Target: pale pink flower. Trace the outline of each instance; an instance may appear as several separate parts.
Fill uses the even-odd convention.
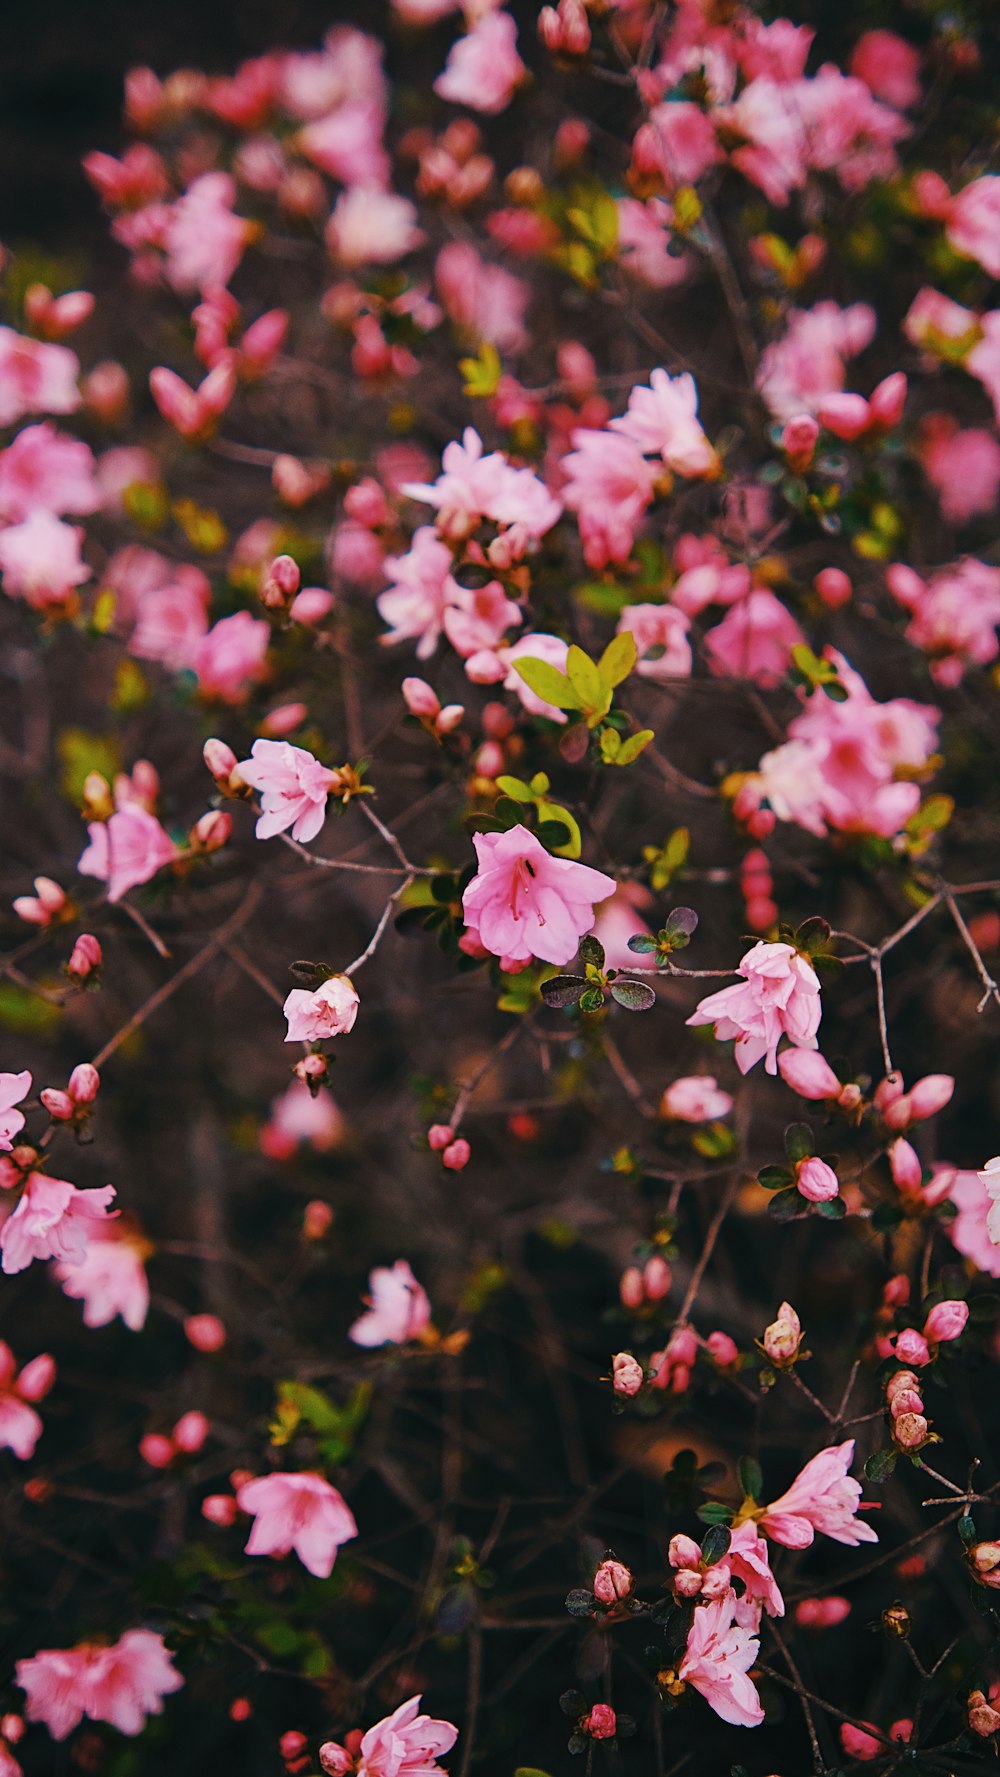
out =
[[[743,1582],[745,1599],[762,1606],[770,1617],[784,1616],[785,1608],[781,1592],[771,1572],[767,1542],[753,1522],[748,1520],[734,1528],[723,1563],[734,1577]]]
[[[698,394],[694,379],[687,373],[672,378],[665,370],[657,368],[650,373],[650,386],[636,386],[630,393],[626,415],[609,421],[610,428],[632,439],[646,455],[659,454],[666,466],[682,476],[692,477],[715,474],[719,461],[697,418]]]
[[[236,1490],[237,1507],[256,1518],[245,1549],[249,1555],[285,1555],[293,1550],[310,1573],[319,1578],[329,1578],[340,1546],[358,1535],[356,1521],[341,1494],[322,1476],[312,1472],[274,1473],[245,1482]]]
[[[792,649],[806,642],[803,632],[784,604],[769,589],[757,589],[733,605],[720,623],[705,633],[704,644],[711,670],[717,675],[749,679],[766,688],[773,688],[789,669]]]
[[[443,627],[448,640],[458,653],[466,659],[484,652],[494,653],[500,646],[508,629],[520,626],[523,620],[520,607],[507,597],[500,581],[490,581],[484,586],[473,589],[464,588],[452,579],[448,587],[448,596],[443,615]]]
[[[337,201],[326,230],[326,242],[331,252],[341,263],[354,267],[370,264],[391,264],[413,251],[425,238],[423,231],[416,226],[417,213],[413,203],[397,194],[369,185],[354,185],[343,191]]]
[[[931,657],[930,671],[937,682],[950,687],[961,681],[967,666],[990,664],[1000,652],[996,631],[1000,621],[1000,570],[969,556],[954,564],[935,572],[926,583],[904,564],[892,564],[885,577],[892,595],[912,613],[905,636]]]
[[[137,802],[128,802],[104,822],[93,822],[88,825],[90,843],[81,856],[77,867],[80,873],[108,883],[108,901],[117,902],[130,889],[147,882],[162,868],[173,861],[176,851],[173,843],[157,819]]]
[[[422,1696],[417,1695],[398,1707],[393,1714],[377,1723],[361,1737],[357,1754],[336,1743],[326,1742],[319,1750],[321,1768],[333,1777],[341,1777],[348,1771],[356,1772],[358,1777],[439,1777],[442,1769],[435,1761],[453,1747],[459,1732],[453,1724],[418,1713]]]
[[[643,1367],[632,1353],[620,1352],[614,1355],[612,1362],[612,1383],[614,1392],[625,1397],[631,1397],[638,1393],[642,1386],[644,1378]]]
[[[48,510],[36,507],[25,521],[0,531],[0,568],[4,589],[10,597],[21,597],[33,608],[42,610],[66,603],[75,593],[77,587],[91,578],[91,570],[81,558],[80,548],[84,535],[82,528],[65,524]]]
[[[434,83],[435,93],[449,102],[492,115],[506,109],[527,70],[516,50],[517,28],[513,18],[504,11],[486,13],[468,33],[456,41],[449,52],[444,71]]]
[[[759,1651],[759,1638],[737,1623],[737,1596],[731,1589],[716,1600],[696,1607],[678,1675],[701,1694],[720,1718],[730,1724],[748,1727],[759,1726],[765,1716],[757,1691],[747,1674],[755,1662]]]
[[[431,1310],[427,1294],[415,1278],[407,1261],[399,1259],[390,1267],[376,1267],[369,1275],[368,1309],[349,1329],[348,1337],[357,1345],[372,1348],[388,1343],[402,1344],[420,1337],[430,1323]]]
[[[43,1650],[33,1657],[16,1663],[17,1684],[26,1692],[28,1720],[44,1722],[55,1739],[64,1740],[83,1717],[112,1724],[122,1733],[133,1737],[141,1732],[148,1716],[162,1713],[163,1697],[177,1691],[185,1682],[173,1667],[172,1658],[160,1635],[140,1629],[128,1631],[112,1646],[85,1644],[66,1650]]]
[[[837,1626],[846,1619],[852,1609],[850,1603],[846,1598],[836,1595],[830,1595],[823,1597],[811,1597],[802,1599],[795,1607],[794,1616],[796,1624],[804,1628],[817,1629]]]
[[[857,1516],[861,1492],[860,1484],[847,1476],[854,1458],[855,1442],[851,1439],[823,1451],[807,1463],[789,1489],[765,1509],[759,1520],[761,1527],[768,1536],[790,1548],[805,1548],[813,1542],[816,1531],[848,1546],[878,1541],[877,1534],[869,1524]]]
[[[696,184],[708,169],[725,158],[710,117],[695,103],[688,101],[675,101],[655,106],[650,112],[648,121],[649,147],[669,189]]]
[[[780,419],[789,419],[805,411],[814,413],[821,399],[844,387],[845,361],[859,354],[873,339],[876,327],[876,315],[868,305],[859,303],[845,309],[825,300],[810,310],[790,310],[784,335],[762,352],[757,381],[759,389],[772,412]]]
[[[573,860],[553,857],[527,828],[519,824],[504,833],[474,834],[479,871],[463,892],[463,909],[468,931],[494,955],[524,963],[534,958],[557,964],[567,964],[576,954],[580,938],[594,926],[594,905],[615,893],[615,879]]]
[[[647,462],[633,439],[609,431],[580,428],[572,433],[573,450],[563,457],[561,467],[566,479],[561,492],[567,508],[576,513],[587,565],[597,570],[612,562],[626,561],[631,552],[636,529],[652,499],[656,473],[654,466]]]
[[[286,998],[283,1009],[289,1024],[285,1041],[318,1041],[350,1032],[356,1020],[360,1001],[352,982],[345,975],[332,975],[313,991],[305,989],[293,989]]]
[[[932,356],[940,355],[942,347],[949,348],[949,356],[961,355],[963,347],[966,354],[980,335],[979,316],[933,288],[924,286],[918,293],[902,322],[902,331],[908,340]]]
[[[56,1368],[52,1357],[45,1353],[24,1365],[20,1373],[16,1374],[16,1361],[9,1347],[0,1340],[0,1447],[10,1449],[19,1460],[31,1459],[43,1428],[42,1421],[31,1404],[44,1398],[55,1380]]]
[[[994,1157],[988,1161],[983,1169],[976,1175],[984,1186],[991,1201],[991,1206],[987,1219],[987,1232],[990,1239],[995,1245],[1000,1245],[1000,1157]]]
[[[714,1024],[717,1041],[735,1040],[735,1059],[742,1074],[748,1072],[759,1060],[766,1057],[766,1071],[773,1075],[777,1072],[776,1053],[782,1034],[798,1047],[814,1048],[821,1015],[819,980],[811,964],[788,943],[760,941],[745,955],[738,969],[743,981],[704,998],[686,1023],[696,1026]]]
[[[663,197],[653,197],[644,202],[632,197],[620,197],[616,200],[617,218],[617,253],[622,269],[640,282],[654,289],[668,289],[684,283],[690,275],[692,256],[687,253],[675,254],[668,250],[678,237],[672,233],[672,205]]]
[[[4,1274],[12,1275],[25,1269],[36,1259],[57,1259],[69,1264],[78,1264],[85,1259],[90,1239],[107,1219],[107,1213],[116,1194],[112,1186],[80,1190],[70,1183],[36,1171],[29,1175],[23,1195],[0,1231],[0,1250]]]
[[[29,1720],[44,1723],[55,1740],[64,1740],[83,1717],[89,1698],[87,1683],[90,1649],[83,1647],[64,1650],[43,1650],[31,1658],[18,1661],[16,1665],[16,1682],[25,1692],[27,1699],[26,1713]]]
[[[130,652],[140,658],[158,660],[175,672],[190,667],[208,627],[207,606],[209,588],[200,572],[182,567],[170,583],[145,593],[140,599],[137,622],[128,644]]]
[[[182,295],[227,286],[240,261],[248,235],[248,222],[233,213],[235,182],[226,172],[211,171],[198,177],[169,211],[163,241],[167,256],[167,278]]]
[[[343,103],[307,124],[297,137],[297,145],[303,154],[317,166],[346,185],[371,184],[383,186],[388,182],[390,166],[382,141],[385,107],[382,98],[374,96],[362,96]]]
[[[798,80],[789,84],[762,73],[743,88],[736,102],[721,109],[717,117],[729,132],[735,132],[745,139],[745,145],[736,148],[731,155],[732,164],[776,205],[785,206],[792,191],[805,185],[809,162],[809,150],[806,119],[802,104],[802,94],[808,83]]]
[[[87,1249],[78,1262],[56,1264],[53,1271],[67,1297],[84,1302],[83,1324],[92,1328],[108,1325],[117,1315],[134,1333],[141,1330],[147,1318],[150,1294],[145,1262],[152,1249],[141,1236],[119,1223],[112,1226],[98,1225],[92,1232]]]
[[[635,670],[638,675],[658,681],[690,676],[692,665],[692,649],[688,638],[689,618],[671,603],[630,605],[623,608],[615,633],[631,632],[635,639],[638,659]]]
[[[942,515],[948,522],[956,525],[993,511],[997,505],[1000,492],[1000,445],[993,433],[983,428],[960,429],[953,416],[944,412],[925,416],[921,430],[918,452],[925,474],[938,494]]]
[[[329,1092],[324,1087],[313,1092],[303,1080],[294,1079],[285,1092],[273,1101],[269,1119],[260,1131],[259,1142],[261,1149],[270,1159],[289,1159],[300,1144],[306,1143],[318,1153],[327,1152],[338,1146],[344,1135],[345,1124],[344,1117]]]
[[[529,544],[537,541],[555,524],[562,510],[560,503],[531,469],[515,467],[501,450],[483,455],[482,439],[471,426],[464,430],[462,440],[449,442],[442,454],[442,472],[433,484],[404,484],[402,493],[438,508],[438,529],[448,537],[461,538],[471,534],[483,517],[491,519],[504,530],[513,529],[522,552]]]
[[[833,172],[846,191],[857,192],[876,179],[889,179],[897,170],[896,144],[910,132],[910,124],[894,110],[876,100],[865,81],[845,74],[833,64],[826,64],[812,77],[796,84],[796,99],[806,124],[808,163],[814,169]]]
[[[944,1224],[944,1229],[960,1254],[972,1262],[982,1272],[1000,1279],[1000,1243],[994,1243],[988,1222],[996,1207],[984,1178],[977,1172],[939,1165],[934,1171],[931,1189],[937,1202],[941,1194],[957,1207],[958,1214]]]
[[[975,180],[956,195],[950,206],[946,230],[948,242],[955,251],[978,262],[992,279],[1000,278],[1000,176],[993,174]]]
[[[435,260],[435,285],[445,311],[453,323],[478,341],[490,342],[502,353],[515,353],[523,349],[528,339],[525,317],[530,297],[529,285],[504,268],[484,260],[470,241],[453,241],[442,247]]]
[[[219,621],[199,640],[191,664],[198,680],[198,689],[202,695],[233,704],[244,701],[252,684],[260,680],[264,672],[265,658],[270,638],[270,627],[264,619],[255,619],[246,611],[240,611]]]
[[[60,515],[69,513],[86,515],[95,512],[103,503],[103,494],[96,478],[94,455],[86,444],[59,431],[47,421],[23,429],[0,454],[0,514],[7,523],[18,524],[39,509]]]
[[[733,1109],[733,1100],[730,1094],[721,1089],[712,1075],[683,1076],[673,1082],[663,1093],[660,1105],[661,1114],[668,1118],[694,1123],[701,1123],[725,1117]]]
[[[76,411],[81,401],[78,385],[79,361],[75,353],[65,346],[41,342],[19,334],[7,326],[0,326],[0,426],[12,425],[26,414],[64,414]]]
[[[25,1115],[14,1107],[25,1098],[31,1089],[32,1076],[29,1070],[18,1073],[0,1072],[0,1152],[12,1150],[14,1139],[25,1125]]]
[[[256,826],[256,837],[265,839],[291,829],[292,838],[305,845],[315,838],[324,824],[328,794],[335,780],[335,774],[323,765],[307,750],[285,742],[259,739],[253,745],[250,758],[239,762],[237,768],[244,781],[262,793],[262,812]]]

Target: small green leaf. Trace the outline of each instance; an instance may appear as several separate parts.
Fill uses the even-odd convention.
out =
[[[896,1465],[898,1453],[894,1447],[889,1447],[875,1452],[868,1458],[864,1466],[865,1475],[872,1482],[877,1484],[883,1482],[891,1476]]]
[[[605,728],[600,735],[600,748],[603,762],[610,765],[620,763],[620,755],[622,751],[622,742],[619,733],[614,728]]]
[[[703,1562],[707,1567],[715,1566],[728,1552],[731,1541],[731,1530],[726,1526],[720,1523],[711,1526],[702,1540],[701,1548]]]
[[[745,1456],[740,1458],[737,1464],[737,1474],[744,1496],[758,1501],[763,1491],[763,1474],[759,1464],[753,1457]]]
[[[578,698],[580,709],[595,709],[606,695],[598,669],[587,653],[577,645],[572,644],[567,651],[566,675]]]
[[[731,1523],[734,1514],[731,1509],[720,1502],[714,1501],[709,1501],[699,1507],[696,1514],[702,1522],[711,1525]]]
[[[617,978],[609,988],[613,999],[624,1008],[633,1011],[644,1011],[652,1008],[656,1002],[656,993],[649,985],[630,978]]]
[[[530,804],[536,801],[535,793],[530,785],[513,776],[501,775],[495,780],[498,789],[506,796],[520,803]]]
[[[555,1009],[563,1009],[576,1005],[580,1000],[586,988],[585,978],[569,975],[557,975],[542,983],[539,992],[546,1005]]]
[[[638,934],[628,939],[627,943],[630,950],[637,954],[653,954],[657,951],[658,947],[656,938],[649,934]]]
[[[975,1524],[971,1515],[967,1514],[958,1521],[957,1528],[959,1536],[966,1547],[972,1546],[978,1538]]]
[[[575,710],[583,707],[567,675],[540,659],[528,657],[516,660],[513,664],[516,672],[533,692],[544,701],[564,710]]]
[[[593,934],[588,934],[581,939],[579,947],[579,956],[584,963],[599,969],[603,969],[605,962],[605,953],[603,945]]]
[[[757,1175],[759,1184],[766,1190],[773,1191],[787,1189],[792,1183],[793,1175],[788,1169],[773,1165],[762,1168]]]
[[[600,1011],[604,1004],[604,991],[598,988],[589,990],[582,995],[579,1002],[581,1010],[588,1013]]]
[[[655,738],[653,730],[644,729],[627,738],[621,745],[614,762],[618,765],[623,767],[633,763],[651,742]]]
[[[602,680],[612,689],[624,681],[632,671],[636,663],[637,653],[635,638],[631,631],[625,630],[613,638],[604,650],[597,665],[597,670]]]
[[[779,1190],[770,1200],[768,1207],[769,1212],[774,1219],[780,1222],[789,1221],[805,1211],[804,1201],[796,1189]]]
[[[847,1205],[840,1196],[832,1199],[813,1204],[814,1212],[825,1219],[836,1220],[841,1220],[845,1218],[847,1213]]]
[[[784,1138],[785,1151],[791,1161],[798,1162],[811,1156],[814,1150],[814,1141],[812,1129],[806,1123],[797,1123],[788,1126],[785,1131]]]

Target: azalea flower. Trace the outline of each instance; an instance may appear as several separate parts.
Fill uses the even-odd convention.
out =
[[[717,1041],[735,1038],[735,1060],[744,1075],[763,1057],[768,1074],[777,1073],[777,1047],[783,1034],[796,1046],[812,1049],[817,1046],[816,1034],[821,1015],[819,980],[811,964],[788,943],[759,941],[743,958],[738,970],[744,981],[703,998],[687,1023],[694,1026],[714,1024]]]
[[[349,1033],[355,1023],[360,1002],[358,993],[349,978],[343,975],[332,975],[315,990],[293,989],[286,998],[283,1009],[288,1023],[286,1041],[317,1041]]]
[[[576,954],[580,938],[594,926],[594,906],[610,897],[617,887],[613,878],[572,860],[553,857],[527,828],[519,824],[504,833],[474,834],[479,870],[463,893],[463,908],[468,932],[492,954],[514,962],[525,963],[534,958],[557,964],[567,964]]]
[[[16,1666],[17,1684],[26,1692],[28,1720],[43,1722],[56,1740],[64,1740],[83,1717],[109,1723],[128,1737],[141,1733],[149,1716],[162,1713],[164,1697],[180,1689],[184,1684],[160,1635],[145,1629],[127,1630],[117,1643],[107,1646],[85,1644],[66,1650],[43,1650],[31,1658],[20,1660]]]
[[[0,1072],[0,1151],[10,1151],[15,1138],[25,1125],[25,1115],[14,1107],[27,1096],[32,1084],[32,1075],[27,1069],[19,1073]]]
[[[812,1543],[817,1530],[836,1541],[850,1546],[879,1540],[875,1530],[857,1515],[861,1492],[861,1485],[847,1475],[854,1458],[855,1440],[849,1439],[820,1453],[807,1463],[789,1489],[765,1509],[759,1519],[760,1527],[768,1536],[790,1548],[804,1548]]]
[[[368,1311],[352,1324],[348,1336],[355,1344],[368,1348],[390,1343],[401,1344],[419,1338],[429,1324],[431,1312],[428,1296],[415,1278],[407,1261],[400,1259],[391,1267],[376,1267],[369,1275]]]
[[[717,1599],[696,1608],[678,1676],[699,1692],[722,1720],[733,1725],[755,1727],[763,1721],[764,1713],[756,1688],[747,1675],[759,1653],[759,1638],[737,1622],[738,1601],[735,1592],[730,1589]]]
[[[290,829],[293,839],[305,845],[315,838],[324,824],[328,794],[335,781],[335,773],[324,766],[307,750],[282,741],[259,739],[253,745],[250,758],[239,763],[237,769],[245,781],[262,793],[262,813],[256,825],[256,837],[265,839]]]
[[[108,901],[117,902],[131,888],[144,884],[176,856],[175,846],[155,816],[136,802],[128,802],[105,822],[88,823],[89,842],[76,867],[83,874],[95,877],[108,883]]]
[[[630,393],[626,415],[609,421],[610,428],[632,439],[646,455],[659,454],[667,467],[686,477],[710,475],[716,471],[718,459],[697,418],[698,394],[694,380],[688,373],[672,378],[662,367],[651,371],[649,387],[637,386]]]
[[[416,1695],[364,1734],[354,1754],[338,1743],[327,1742],[320,1747],[319,1758],[322,1769],[332,1777],[346,1777],[346,1773],[353,1772],[359,1777],[438,1777],[441,1770],[436,1759],[453,1748],[459,1732],[453,1724],[419,1713],[422,1696]]]
[[[53,1271],[66,1296],[84,1303],[83,1324],[92,1328],[107,1325],[117,1316],[135,1333],[145,1325],[151,1295],[144,1262],[153,1250],[142,1236],[118,1223],[108,1225],[97,1224],[91,1233],[87,1248],[80,1261],[56,1264]]]
[[[318,1473],[275,1473],[244,1482],[235,1493],[238,1507],[256,1518],[245,1549],[251,1555],[286,1555],[293,1550],[310,1573],[323,1579],[330,1576],[340,1546],[358,1535],[356,1521],[339,1491]]]
[[[43,1428],[41,1419],[32,1404],[44,1398],[55,1380],[56,1366],[51,1356],[43,1354],[25,1364],[18,1375],[13,1353],[5,1342],[0,1341],[0,1447],[10,1449],[19,1460],[27,1460],[32,1456]]]
[[[3,1272],[10,1276],[27,1268],[34,1259],[58,1259],[70,1264],[80,1263],[86,1256],[91,1233],[104,1222],[116,1194],[112,1186],[80,1190],[70,1183],[36,1171],[29,1175],[23,1195],[0,1231],[0,1252]]]

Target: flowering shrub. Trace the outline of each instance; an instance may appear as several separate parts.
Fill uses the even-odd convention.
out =
[[[111,230],[117,295],[95,296],[9,252],[0,340],[0,751],[7,833],[0,968],[0,1250],[7,1315],[0,1355],[7,1624],[0,1773],[64,1770],[434,1777],[564,1770],[567,1750],[614,1771],[960,1770],[995,1757],[1000,1731],[1000,1492],[993,1415],[1000,1207],[996,1122],[1000,580],[994,528],[1000,484],[1000,177],[990,170],[992,9],[872,8],[827,28],[715,0],[390,0],[305,53],[274,49],[224,75],[129,73],[124,142],[84,163]]]

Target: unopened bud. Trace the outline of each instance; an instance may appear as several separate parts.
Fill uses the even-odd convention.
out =
[[[454,1131],[450,1125],[436,1124],[429,1128],[427,1136],[428,1144],[432,1151],[438,1152],[443,1150],[454,1140]]]
[[[87,774],[83,787],[82,812],[85,820],[95,822],[106,822],[115,813],[115,807],[110,786],[104,776],[95,770]]]
[[[970,1730],[982,1738],[990,1737],[1000,1729],[1000,1711],[989,1701],[981,1690],[975,1690],[967,1699],[968,1718]]]
[[[792,1306],[786,1302],[782,1302],[776,1320],[765,1329],[762,1343],[764,1351],[771,1363],[778,1367],[784,1367],[794,1360],[799,1350],[802,1335],[800,1319]]]
[[[214,852],[225,846],[231,836],[233,824],[231,816],[225,810],[215,809],[207,812],[194,824],[189,834],[189,844],[194,851],[206,854]]]
[[[72,979],[82,983],[98,971],[102,963],[102,950],[98,939],[90,934],[82,934],[75,942],[69,961],[66,966],[67,973]]]
[[[229,1527],[235,1522],[237,1511],[235,1496],[222,1494],[208,1495],[202,1502],[201,1510],[204,1518],[209,1522],[220,1527]]]
[[[100,1088],[100,1077],[96,1068],[91,1063],[80,1063],[73,1069],[68,1084],[69,1095],[77,1105],[87,1105],[93,1102]]]
[[[329,1064],[326,1056],[318,1053],[309,1053],[300,1058],[296,1063],[293,1070],[297,1078],[309,1087],[314,1097],[328,1074]]]
[[[333,1211],[330,1205],[322,1200],[311,1200],[306,1206],[303,1219],[303,1238],[312,1241],[317,1241],[323,1238],[328,1231],[333,1221]]]
[[[447,1170],[460,1171],[465,1168],[471,1157],[471,1148],[469,1142],[463,1138],[459,1138],[446,1145],[441,1154],[442,1164]]]
[[[183,1414],[174,1427],[173,1440],[175,1447],[186,1454],[195,1454],[201,1449],[206,1440],[210,1429],[209,1422],[204,1414],[195,1410]]]
[[[632,1354],[623,1352],[615,1355],[612,1361],[612,1379],[614,1392],[626,1397],[631,1397],[638,1393],[643,1384],[644,1374],[642,1366]]]
[[[633,1585],[633,1575],[627,1566],[613,1558],[606,1558],[598,1567],[594,1576],[593,1589],[594,1595],[601,1603],[610,1606],[628,1597]]]
[[[202,1313],[186,1317],[184,1324],[184,1332],[190,1343],[194,1348],[203,1353],[215,1353],[225,1345],[227,1336],[225,1325],[219,1317],[210,1313]]]

